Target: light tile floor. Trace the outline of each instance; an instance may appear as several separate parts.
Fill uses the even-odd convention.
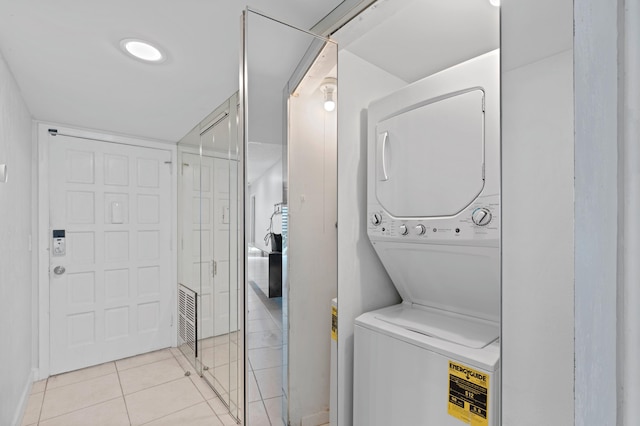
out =
[[[162,350],[59,375],[34,383],[22,425],[57,426],[116,426],[123,425],[209,426],[236,425],[236,421],[229,415],[227,409],[204,381],[196,375],[184,356],[175,347]],[[190,371],[190,375],[185,377],[185,371]]]
[[[248,366],[247,370],[248,396],[247,417],[249,426],[283,426],[282,416],[283,378],[283,369],[282,298],[268,298],[268,257],[249,257],[248,268],[249,287],[247,297],[248,320],[247,333]]]
[[[236,425],[236,421],[229,415],[227,409],[204,380],[196,375],[191,365],[177,348],[166,349],[59,375],[34,384],[22,425],[35,425],[50,426],[113,426],[126,425],[205,426]],[[249,259],[249,277],[252,282],[247,295],[248,314],[247,345],[249,363],[247,371],[248,426],[283,426],[282,413],[283,388],[282,383],[283,364],[282,303],[281,298],[268,299],[268,258],[256,257]],[[185,377],[185,371],[192,374]]]

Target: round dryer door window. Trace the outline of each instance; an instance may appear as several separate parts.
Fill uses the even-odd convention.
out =
[[[375,192],[380,205],[394,217],[444,217],[457,215],[472,203],[481,192],[484,186],[484,92],[479,89],[460,94],[456,94],[433,101],[428,100],[408,110],[403,111],[377,123],[375,128],[376,166]]]

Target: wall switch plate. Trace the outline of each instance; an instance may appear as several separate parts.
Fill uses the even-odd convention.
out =
[[[7,173],[7,168],[6,164],[0,164],[0,183],[6,183],[7,181],[8,176]]]

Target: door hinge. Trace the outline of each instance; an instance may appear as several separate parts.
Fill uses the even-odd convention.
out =
[[[214,277],[217,275],[217,262],[214,260],[212,260],[213,266],[212,273]]]

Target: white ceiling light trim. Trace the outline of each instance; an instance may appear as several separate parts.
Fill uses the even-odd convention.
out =
[[[159,63],[166,60],[166,56],[161,49],[146,41],[138,39],[128,38],[120,41],[120,46],[123,51],[129,55],[139,60],[150,63]]]

